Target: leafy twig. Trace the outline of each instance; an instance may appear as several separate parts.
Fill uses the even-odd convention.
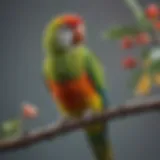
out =
[[[0,141],[0,151],[2,152],[11,150],[18,149],[31,146],[33,144],[35,144],[43,140],[48,140],[57,138],[57,137],[62,135],[65,133],[77,130],[78,129],[82,128],[85,126],[92,124],[96,122],[104,122],[118,118],[120,118],[133,115],[135,114],[139,114],[145,112],[149,112],[153,111],[160,110],[160,101],[158,100],[159,101],[153,100],[155,101],[149,101],[144,103],[131,105],[121,105],[114,109],[109,109],[100,114],[94,115],[90,117],[85,118],[87,117],[80,119],[82,120],[71,120],[67,122],[66,123],[66,124],[59,123],[58,125],[56,124],[51,125],[48,127],[46,127],[31,131],[26,135],[22,137],[20,137],[16,139],[5,141]]]

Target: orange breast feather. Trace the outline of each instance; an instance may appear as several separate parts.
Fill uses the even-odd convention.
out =
[[[90,82],[88,77],[87,74],[83,74],[79,79],[69,81],[62,84],[52,81],[53,80],[48,81],[48,84],[51,91],[53,97],[61,103],[65,108],[70,109],[75,109],[82,108],[86,107],[87,99],[91,98],[94,94],[95,96],[95,91],[93,87]]]

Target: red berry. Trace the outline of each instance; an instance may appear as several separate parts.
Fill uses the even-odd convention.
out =
[[[131,69],[135,68],[137,64],[136,59],[130,56],[126,58],[123,60],[123,67],[126,69]]]
[[[160,20],[154,23],[154,27],[155,29],[160,31]]]
[[[133,47],[133,41],[131,37],[126,36],[126,37],[123,38],[121,44],[122,49],[129,49]]]
[[[23,116],[26,118],[32,118],[30,119],[35,118],[38,116],[38,109],[34,106],[30,104],[24,104],[23,107]]]
[[[151,4],[146,8],[145,13],[147,17],[147,18],[152,19],[154,19],[158,17],[159,13],[159,7],[155,4]]]
[[[142,33],[139,33],[136,38],[136,43],[141,45],[145,45],[150,43],[151,39],[151,38],[148,33],[144,33],[146,32]]]

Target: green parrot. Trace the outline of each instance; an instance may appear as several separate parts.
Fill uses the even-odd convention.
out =
[[[85,30],[84,20],[79,15],[73,14],[64,14],[57,17],[50,22],[47,26],[44,33],[43,42],[44,47],[45,51],[45,56],[43,64],[43,77],[45,85],[56,103],[58,109],[65,121],[69,119],[77,119],[86,116],[102,112],[109,104],[107,94],[107,89],[105,85],[105,80],[103,67],[98,59],[84,44]],[[85,134],[90,146],[96,160],[113,160],[113,158],[111,146],[108,133],[108,125],[101,123],[98,123],[84,127]]]

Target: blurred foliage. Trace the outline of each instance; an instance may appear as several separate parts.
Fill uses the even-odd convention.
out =
[[[124,0],[126,4],[132,12],[135,17],[137,21],[137,25],[144,31],[148,31],[146,30],[150,31],[152,30],[152,26],[151,24],[146,17],[144,12],[144,8],[142,8],[138,1],[139,0]]]
[[[106,29],[108,30],[104,32],[104,37],[105,37],[112,40],[117,40],[123,38],[125,36],[132,36],[136,35],[141,32],[151,32],[152,30],[152,25],[145,16],[144,13],[143,9],[140,6],[136,0],[125,0],[126,3],[130,9],[133,13],[137,21],[136,25],[134,24],[127,26],[122,25],[118,25],[110,27],[110,29]]]
[[[151,35],[151,40],[153,40],[152,38],[154,38],[152,33],[155,31],[153,26],[154,26],[155,19],[153,20],[147,18],[149,17],[146,17],[145,10],[139,3],[138,0],[124,0],[124,1],[126,5],[130,10],[133,14],[136,20],[136,24],[126,25],[118,25],[112,26],[104,32],[104,37],[110,40],[120,40],[126,37],[135,37],[140,33],[147,33]],[[154,79],[155,75],[159,75],[160,71],[160,56],[158,58],[158,55],[160,55],[160,47],[159,48],[153,44],[150,43],[143,46],[140,54],[141,60],[140,68],[130,71],[133,73],[132,74],[128,82],[129,87],[133,89],[137,88],[138,85],[140,89],[141,88],[147,91],[146,86],[150,87],[149,82],[150,84],[150,80]],[[144,86],[144,81],[148,85]],[[153,12],[153,8],[152,7],[151,12]],[[139,84],[141,80],[142,84]],[[147,78],[145,81],[145,77]],[[144,75],[148,74],[147,75],[147,76]],[[159,77],[160,77],[160,76],[156,76]]]
[[[142,51],[141,56],[142,54],[142,59],[144,60],[149,59],[150,55],[150,48],[146,47],[148,48],[143,48]]]
[[[156,47],[152,46],[149,50],[148,48],[144,49],[144,51],[142,53],[143,59],[142,63],[146,61],[144,60],[148,60],[148,64],[149,63],[147,67],[146,65],[146,68],[151,75],[153,75],[159,73],[160,73],[160,47]]]
[[[22,123],[21,119],[13,119],[5,121],[0,124],[0,140],[4,139],[13,138],[16,136],[20,136],[22,129]]]
[[[133,25],[129,26],[122,26],[118,25],[120,26],[115,26],[110,29],[104,33],[104,37],[105,37],[112,40],[117,40],[121,39],[126,36],[132,36],[136,35],[142,31],[141,29],[136,26],[131,26]]]
[[[131,77],[128,81],[128,86],[131,88],[135,88],[135,86],[136,86],[138,81],[140,80],[141,76],[144,72],[144,70],[142,69],[137,69],[139,70],[134,70],[132,73]]]

